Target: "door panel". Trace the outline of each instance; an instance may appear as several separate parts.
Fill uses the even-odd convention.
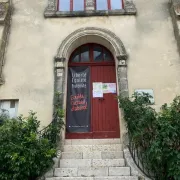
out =
[[[116,98],[117,94],[108,93],[103,95],[103,98],[93,98],[92,96],[92,115],[91,119],[92,123],[92,127],[93,137],[96,138],[118,138],[120,135],[118,108],[118,103]],[[116,83],[116,78],[115,67],[113,66],[92,66],[91,73],[91,82],[115,83]]]
[[[110,51],[101,45],[97,44],[89,43],[91,44],[86,44],[79,47],[71,54],[68,66],[71,67],[88,66],[90,69],[90,92],[91,114],[90,112],[91,125],[90,132],[75,132],[73,133],[66,130],[66,139],[75,139],[98,138],[119,138],[120,136],[119,118],[118,111],[118,103],[116,98],[117,94],[107,93],[109,94],[104,94],[102,99],[92,97],[93,86],[93,82],[112,83],[116,83],[116,79],[115,62],[113,56]],[[67,106],[69,105],[67,101]]]

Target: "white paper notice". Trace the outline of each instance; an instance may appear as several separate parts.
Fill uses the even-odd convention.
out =
[[[102,98],[103,97],[103,93],[99,91],[93,91],[93,98],[100,98],[101,97]]]
[[[103,83],[101,82],[94,82],[93,85],[93,96],[94,98],[103,97]]]
[[[116,83],[103,83],[103,93],[116,93]]]

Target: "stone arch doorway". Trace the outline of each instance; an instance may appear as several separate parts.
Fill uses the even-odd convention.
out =
[[[66,119],[66,138],[72,139],[73,138],[77,139],[90,138],[119,138],[120,136],[119,114],[118,111],[118,102],[116,98],[117,94],[116,84],[116,79],[115,62],[113,57],[110,51],[103,46],[98,44],[90,43],[89,44],[85,44],[77,48],[72,54],[69,61],[68,66],[68,73],[67,96],[67,103],[66,110],[67,108]]]
[[[109,50],[112,55],[114,59],[117,85],[117,94],[120,95],[124,96],[128,96],[128,91],[127,70],[127,55],[123,44],[121,41],[115,34],[108,30],[100,28],[90,27],[86,27],[88,28],[82,28],[75,31],[65,38],[63,42],[61,44],[58,50],[58,52],[55,58],[55,92],[62,92],[62,96],[60,100],[62,103],[62,107],[63,109],[67,109],[66,105],[67,93],[67,89],[68,67],[68,63],[71,55],[74,50],[80,46],[84,44],[91,43],[95,43],[103,46]],[[120,131],[122,135],[122,133],[124,131]],[[120,123],[121,125],[121,120]]]

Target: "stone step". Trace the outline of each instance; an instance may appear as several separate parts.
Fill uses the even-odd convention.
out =
[[[60,168],[71,168],[86,167],[91,167],[92,163],[92,160],[90,159],[61,159],[60,162]]]
[[[123,158],[123,151],[88,151],[84,152],[62,152],[62,154],[61,158],[64,159],[118,159]]]
[[[77,168],[56,168],[54,172],[54,176],[57,177],[95,177],[100,176],[98,177],[111,176],[130,176],[130,168],[128,167],[81,167]]]
[[[70,168],[87,167],[120,167],[125,166],[125,162],[124,159],[61,159],[60,162],[60,167],[63,168]]]
[[[121,144],[121,142],[120,138],[116,138],[114,139],[66,139],[65,141],[65,145],[99,145],[114,144]]]
[[[77,172],[78,174],[78,169],[76,168],[56,168],[54,171],[54,176],[57,177],[77,177],[78,176]]]
[[[83,152],[62,152],[61,157],[61,159],[83,159]]]
[[[120,176],[122,177],[116,176],[110,176],[106,177],[60,177],[46,178],[46,180],[138,180],[138,177],[128,176]]]
[[[64,145],[64,152],[71,152],[71,151],[75,152],[94,151],[122,151],[122,144],[111,144],[109,145]]]
[[[83,159],[118,159],[123,158],[123,151],[85,151],[87,152],[83,152]]]
[[[109,176],[120,176],[129,175],[130,177],[130,167],[109,167]]]
[[[121,167],[125,166],[125,160],[123,159],[92,159],[92,167]]]

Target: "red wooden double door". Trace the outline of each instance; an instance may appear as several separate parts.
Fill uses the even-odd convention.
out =
[[[72,53],[69,63],[69,67],[76,66],[88,66],[90,69],[90,96],[91,111],[90,115],[91,125],[90,132],[81,133],[83,132],[70,133],[66,132],[66,138],[78,139],[93,138],[120,138],[120,130],[119,119],[118,106],[117,93],[104,93],[102,98],[93,98],[93,83],[97,82],[108,83],[116,83],[116,77],[115,64],[114,59],[111,53],[104,47],[100,45],[96,44],[87,44],[82,46],[81,46]]]

